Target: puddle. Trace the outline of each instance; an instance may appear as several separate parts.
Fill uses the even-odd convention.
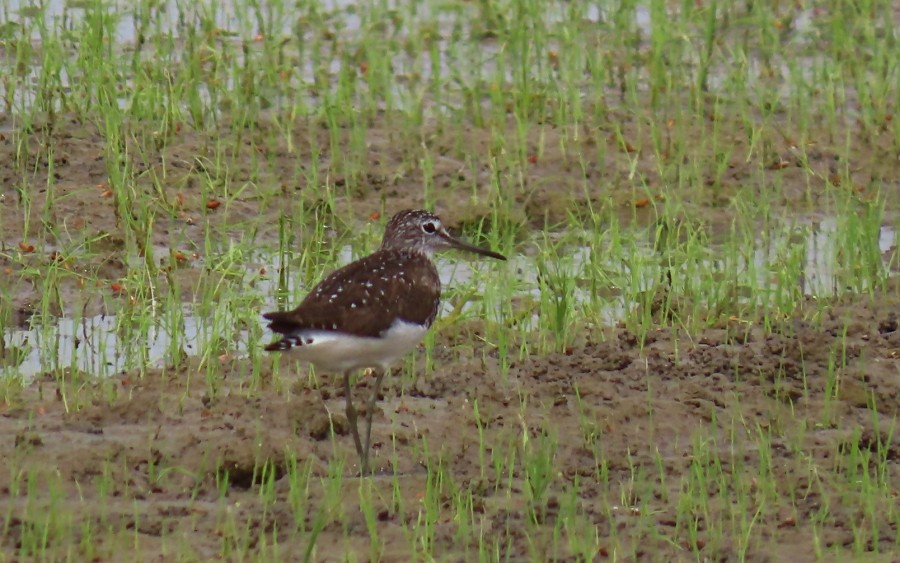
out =
[[[797,280],[801,285],[802,293],[821,295],[849,289],[865,290],[862,286],[858,288],[838,287],[839,281],[845,273],[841,271],[836,256],[844,250],[835,247],[835,239],[839,232],[839,224],[835,218],[829,217],[816,220],[801,221],[789,240],[771,239],[769,244],[757,249],[754,256],[754,263],[765,264],[770,262],[769,258],[780,249],[790,251],[790,247],[806,253],[801,277]],[[893,250],[900,241],[896,232],[892,227],[882,226],[879,231],[877,243],[878,251],[883,256]],[[761,272],[759,281],[762,285],[766,282],[765,272]],[[857,252],[862,250],[857,248],[847,250]]]
[[[124,326],[115,315],[102,315],[80,319],[60,318],[54,324],[23,330],[4,330],[6,359],[0,358],[0,374],[27,377],[71,367],[100,377],[144,366],[159,366],[179,350],[189,356],[224,347],[231,356],[246,355],[251,332],[230,315],[226,307],[216,307],[212,318],[197,316],[195,307],[186,303],[179,312],[160,312],[147,327]],[[616,256],[602,248],[581,247],[552,259],[525,255],[513,256],[505,266],[449,256],[440,257],[438,265],[445,292],[442,315],[450,312],[454,295],[482,292],[485,280],[497,275],[507,276],[508,291],[517,297],[529,297],[536,303],[543,301],[552,311],[554,280],[567,280],[563,302],[570,307],[588,306],[601,312],[600,324],[614,324],[635,304],[626,300],[625,295],[654,288],[667,267],[649,244],[651,229],[629,233],[632,244]],[[865,287],[841,288],[837,281],[848,277],[835,265],[839,250],[833,245],[840,226],[835,218],[802,219],[793,227],[758,239],[750,258],[730,259],[720,256],[715,244],[691,264],[673,265],[673,277],[693,272],[722,272],[724,268],[737,269],[741,283],[757,285],[757,299],[776,299],[779,291],[801,291],[806,294],[827,295],[846,289],[862,291]],[[251,290],[266,304],[265,309],[278,309],[274,298],[278,291],[277,256],[262,256],[248,260],[248,264],[273,264],[268,277],[255,275]],[[898,245],[897,232],[884,225],[878,235],[878,252],[887,255]],[[287,291],[292,304],[308,291],[292,275]],[[345,246],[338,260],[343,264],[361,255]],[[258,318],[260,332],[268,338],[262,318]],[[536,313],[530,320],[535,327],[541,321]]]
[[[5,371],[27,377],[46,372],[52,372],[63,369],[77,370],[101,377],[107,376],[136,367],[141,363],[155,365],[163,361],[172,351],[173,340],[170,335],[174,332],[162,326],[150,326],[145,333],[135,334],[133,338],[123,338],[116,315],[100,315],[76,321],[70,318],[60,318],[55,325],[46,329],[16,330],[6,333],[7,350],[14,349],[13,354],[22,362],[17,366],[6,366]],[[199,340],[198,318],[186,313],[182,329],[184,351],[190,354],[196,354],[195,347]]]

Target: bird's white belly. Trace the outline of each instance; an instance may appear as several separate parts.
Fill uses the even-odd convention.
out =
[[[361,337],[326,331],[304,331],[300,336],[300,344],[293,346],[289,352],[293,357],[314,364],[317,369],[332,372],[341,372],[352,369],[373,368],[389,369],[392,363],[415,348],[427,331],[427,327],[416,324],[397,321],[380,337]]]

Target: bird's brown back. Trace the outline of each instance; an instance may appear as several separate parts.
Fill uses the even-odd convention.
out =
[[[269,328],[274,332],[289,335],[305,330],[319,330],[340,332],[355,336],[378,337],[397,320],[428,326],[434,321],[438,311],[441,287],[438,272],[427,256],[419,252],[383,249],[336,270],[315,287],[295,310],[268,313],[263,316],[270,321]]]

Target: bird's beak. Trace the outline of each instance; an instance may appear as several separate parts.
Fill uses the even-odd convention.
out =
[[[441,230],[440,235],[447,245],[448,247],[481,255],[486,256],[500,260],[507,261],[506,257],[489,249],[478,247],[464,242],[451,236],[446,230]]]

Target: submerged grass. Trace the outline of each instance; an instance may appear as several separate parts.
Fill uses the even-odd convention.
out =
[[[150,373],[187,378],[177,409],[229,398],[296,397],[294,366],[271,366],[257,345],[267,338],[257,316],[264,307],[288,308],[330,269],[375,249],[385,217],[409,205],[433,207],[468,236],[516,258],[507,270],[455,269],[442,320],[426,340],[425,361],[408,360],[398,378],[411,399],[433,380],[437,364],[477,358],[510,395],[471,401],[469,446],[477,451],[475,477],[463,474],[443,446],[421,435],[385,446],[399,468],[415,457],[422,471],[355,481],[342,454],[315,463],[295,451],[254,458],[247,475],[226,467],[194,471],[152,452],[136,483],[117,481],[132,470],[109,461],[77,485],[75,502],[64,479],[24,462],[41,437],[24,432],[15,436],[17,456],[7,460],[0,547],[13,558],[98,558],[155,552],[176,558],[320,559],[334,552],[372,558],[655,558],[661,554],[749,559],[766,554],[766,538],[811,516],[796,542],[820,560],[900,551],[900,512],[896,508],[895,414],[862,392],[878,433],[851,432],[822,464],[817,437],[839,427],[848,392],[849,325],[830,352],[821,411],[761,425],[740,407],[694,431],[684,467],[653,436],[629,449],[624,472],[606,447],[614,430],[577,387],[556,390],[558,397],[577,397],[573,427],[584,470],[574,471],[563,461],[573,451],[540,397],[529,397],[521,367],[533,358],[569,354],[608,337],[616,323],[644,350],[665,330],[689,345],[705,329],[738,326],[782,333],[789,318],[824,324],[834,295],[879,296],[895,288],[897,203],[897,12],[890,0],[861,3],[500,1],[337,4],[322,2],[134,3],[127,6],[91,1],[24,6],[0,0],[0,154],[4,186],[0,192],[0,405],[20,409],[34,381],[51,389],[69,414],[101,403],[112,408]],[[177,511],[215,517],[216,548],[192,545],[164,522]],[[190,494],[158,513],[146,513],[136,502],[176,482]],[[791,408],[811,396],[803,365],[803,393],[772,391]],[[503,426],[499,403],[520,405],[515,425]],[[836,506],[853,506],[854,519],[838,523]],[[790,480],[772,452],[787,448]],[[646,388],[647,410],[667,391]],[[852,542],[834,540],[842,525],[851,529]],[[155,435],[149,448],[164,448],[166,436]]]

